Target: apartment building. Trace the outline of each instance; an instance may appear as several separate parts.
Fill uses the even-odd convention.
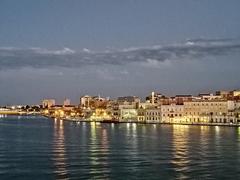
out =
[[[184,105],[172,104],[168,105],[161,105],[161,122],[164,123],[180,123],[184,121]]]

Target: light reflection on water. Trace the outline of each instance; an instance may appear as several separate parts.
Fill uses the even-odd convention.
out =
[[[219,152],[221,147],[220,148],[221,138],[220,134],[221,128],[219,126],[215,126],[214,128],[215,132],[215,144],[216,152],[218,153]]]
[[[183,172],[187,172],[189,169],[189,165],[188,165],[190,160],[189,157],[188,147],[189,137],[189,126],[185,125],[173,125],[173,141],[172,139],[173,147],[173,158],[171,162],[172,162],[176,170],[176,171],[180,172],[178,177],[177,177],[178,179],[189,178],[186,174],[187,173],[180,173]]]
[[[23,179],[118,179],[227,179],[239,179],[240,171],[240,128],[223,127],[168,125],[140,124],[130,123],[126,124],[74,123],[35,117],[27,118],[10,117],[1,119],[0,124],[0,179],[15,179],[20,176]]]
[[[99,160],[97,156],[95,156],[96,154],[97,141],[96,136],[96,124],[95,122],[91,122],[90,124],[91,126],[90,130],[91,132],[90,141],[90,145],[89,149],[90,153],[90,165],[94,167],[94,166],[98,165],[98,160]],[[90,174],[94,174],[97,173],[96,168],[91,168],[90,170]]]
[[[210,127],[208,126],[200,126],[200,144],[202,152],[205,152],[207,150],[208,146],[209,135]]]
[[[53,160],[55,168],[54,173],[58,178],[62,178],[67,177],[68,173],[67,169],[66,168],[66,158],[65,141],[64,128],[64,124],[63,120],[60,120],[54,119],[54,127],[53,144]]]
[[[107,176],[110,172],[110,168],[108,162],[109,162],[108,159],[109,149],[108,132],[103,127],[102,128],[100,123],[99,123],[92,122],[91,124],[90,122],[90,129],[91,133],[90,137],[91,141],[90,142],[89,149],[90,155],[89,153],[90,165],[90,169],[89,173],[93,176],[94,180],[96,178],[105,178],[109,177]]]

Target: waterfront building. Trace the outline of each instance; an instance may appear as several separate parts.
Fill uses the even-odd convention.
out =
[[[196,100],[194,101],[184,102],[184,113],[185,121],[189,123],[227,123],[227,120],[230,118],[227,118],[228,112],[228,102],[225,100]]]
[[[106,109],[108,104],[110,100],[106,98],[101,98],[100,96],[97,96],[93,97],[92,101],[91,105],[92,103],[91,107],[92,109],[99,108]]]
[[[235,109],[234,112],[235,122],[238,124],[240,124],[240,107],[239,107]]]
[[[44,108],[49,108],[55,105],[55,99],[44,99],[42,102],[43,109]]]
[[[86,96],[82,96],[80,99],[80,107],[84,109],[91,109],[102,108],[106,108],[107,106],[107,102],[108,104],[109,99],[103,98],[99,96],[92,96],[84,95]]]
[[[4,107],[5,108],[1,107],[0,110],[0,115],[20,115],[21,113],[19,109],[15,109]]]
[[[134,122],[137,121],[138,117],[138,113],[137,109],[133,108],[129,109],[131,108],[126,108],[128,109],[120,109],[120,119],[118,120],[123,121],[129,122],[134,121]]]
[[[233,123],[235,123],[240,124],[240,103],[238,101],[234,101],[230,100],[229,102],[228,100],[228,120],[229,118],[228,122]]]
[[[63,103],[63,106],[69,106],[71,104],[70,99],[68,99],[66,98]]]
[[[232,91],[233,98],[234,97],[238,97],[236,96],[240,97],[240,90],[236,90]]]
[[[112,115],[108,113],[106,109],[98,108],[96,109],[95,110],[90,117],[90,120],[93,121],[98,121],[107,120],[111,120],[114,118],[111,116]]]
[[[118,105],[117,101],[114,100],[114,101],[109,100],[107,104],[107,112],[109,112],[114,119],[119,119],[120,114],[119,109],[119,103]]]
[[[65,111],[74,111],[75,110],[77,106],[73,105],[65,105],[67,106],[63,106],[62,109]]]
[[[234,111],[237,107],[237,103],[235,101],[231,100],[227,100],[227,105],[228,111]]]
[[[61,105],[55,105],[48,108],[48,109],[44,111],[45,114],[50,116],[59,117],[64,115],[63,106]]]
[[[145,110],[146,112],[145,108],[141,107],[137,110],[137,121],[143,123],[145,123]]]
[[[91,96],[86,95],[81,97],[80,98],[80,107],[81,107],[85,109],[90,108],[90,102],[92,98]]]
[[[239,109],[240,107],[240,101],[235,101],[234,104],[235,109]]]
[[[116,103],[117,101],[118,106],[119,116],[119,120],[122,121],[137,121],[138,117],[138,110],[140,102],[140,98],[139,98],[135,96],[125,96],[123,97],[118,97]]]
[[[86,109],[82,109],[82,114],[81,112],[82,117],[86,120],[90,120],[90,118],[95,111],[96,110],[94,110],[87,108],[88,109],[84,108]]]
[[[149,108],[145,109],[145,122],[150,123],[160,123],[161,121],[161,109],[159,108]]]
[[[161,105],[161,122],[164,123],[179,123],[184,122],[184,105],[176,104],[172,104],[168,105]]]
[[[145,102],[140,102],[140,98],[133,96],[129,96],[119,97],[115,100],[110,100],[106,98],[102,98],[99,96],[88,96],[88,95],[81,97],[80,103],[80,107],[70,106],[70,100],[66,99],[62,105],[55,105],[55,100],[47,99],[43,101],[43,108],[49,107],[48,109],[44,109],[43,112],[46,110],[48,115],[59,117],[80,117],[89,120],[98,121],[106,119],[111,119],[118,120],[122,122],[131,122],[154,123],[202,124],[214,124],[218,125],[223,124],[240,124],[240,92],[235,90],[227,92],[221,91],[216,92],[216,95],[212,94],[204,94],[202,93],[195,97],[191,95],[178,95],[171,97],[166,97],[159,93],[152,92],[150,96],[147,97]]]

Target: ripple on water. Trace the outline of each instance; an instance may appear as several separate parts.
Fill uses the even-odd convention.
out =
[[[81,123],[77,125],[71,122],[55,121],[35,117],[30,119],[10,117],[1,119],[0,126],[0,173],[1,179],[42,179],[125,179],[194,179],[239,179],[240,171],[240,143],[239,128],[188,126],[152,125],[134,124],[98,124]]]

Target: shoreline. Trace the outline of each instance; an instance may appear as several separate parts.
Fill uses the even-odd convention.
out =
[[[41,114],[19,113],[5,113],[7,114],[1,113],[0,115],[13,116],[38,116],[43,117],[54,120],[54,119],[66,121],[79,123],[83,122],[90,123],[95,123],[112,124],[128,123],[139,124],[152,124],[169,125],[178,125],[203,126],[217,126],[234,127],[240,127],[240,122],[239,124],[235,124],[225,123],[227,124],[219,123],[177,123],[159,122],[148,122],[130,121],[132,120],[126,121],[92,121],[84,119],[77,119],[63,118],[53,117]]]
[[[124,123],[141,124],[152,124],[169,125],[180,125],[201,126],[217,126],[234,127],[240,127],[240,124],[235,124],[225,123],[227,124],[219,123],[175,123],[157,122],[148,122],[130,121],[115,121],[117,122],[111,121],[112,122],[104,121],[98,121],[82,120],[78,120],[62,118],[50,117],[45,115],[44,117],[51,119],[57,119],[65,121],[80,123],[82,122],[93,123],[111,124],[120,124]]]

